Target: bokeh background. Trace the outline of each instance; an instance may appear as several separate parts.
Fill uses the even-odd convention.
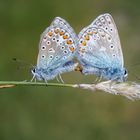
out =
[[[69,88],[47,87],[26,87],[25,86],[0,90],[0,140],[94,140],[140,140],[140,101],[132,102],[122,97],[105,94],[102,92],[93,93],[89,91]],[[77,33],[85,26],[89,24],[100,14],[108,12],[113,16],[119,30],[125,62],[125,66],[129,69],[129,80],[139,81],[135,76],[139,77],[140,73],[140,15],[140,0],[109,0],[107,1],[101,0],[41,0],[37,1],[33,0],[0,0],[0,80],[30,80],[32,76],[30,72],[30,64],[36,65],[36,59],[38,51],[38,46],[40,35],[46,27],[50,24],[54,17],[59,16],[67,20]],[[92,76],[84,76],[76,72],[73,72],[62,75],[66,83],[91,83],[96,78]],[[11,58],[16,58],[20,60],[20,62],[14,62]],[[51,82],[56,82],[56,80],[52,80]]]

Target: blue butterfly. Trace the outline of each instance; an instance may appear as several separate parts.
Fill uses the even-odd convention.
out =
[[[44,80],[47,82],[49,80],[53,79],[61,74],[61,73],[73,71],[77,65],[73,60],[72,60],[75,55],[75,52],[77,44],[77,37],[74,31],[70,25],[63,19],[59,17],[56,17],[51,24],[50,27],[46,28],[44,32],[42,33],[39,45],[39,51],[37,61],[37,66],[31,71],[33,75],[33,79]]]
[[[125,81],[127,79],[128,73],[126,69],[124,67],[124,63],[122,51],[119,37],[117,29],[114,21],[111,15],[107,13],[108,14],[103,14],[98,17],[88,26],[83,29],[79,34],[79,42],[77,54],[77,57],[82,67],[82,73],[85,74],[94,74],[98,76],[107,80],[109,80],[121,82]]]

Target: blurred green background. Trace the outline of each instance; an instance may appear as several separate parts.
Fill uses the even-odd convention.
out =
[[[23,87],[25,86],[8,89],[0,89],[0,140],[94,140],[140,140],[140,101],[132,102],[122,97],[110,95],[99,92],[93,93],[89,91],[69,88],[47,87]],[[26,62],[30,64],[36,65],[36,59],[38,51],[38,46],[40,35],[46,27],[50,24],[54,17],[59,16],[67,20],[77,33],[85,26],[89,24],[100,14],[108,12],[113,16],[119,30],[125,62],[125,66],[129,69],[129,80],[136,80],[135,75],[139,76],[140,66],[134,64],[140,63],[140,46],[140,0],[107,0],[109,1],[97,0],[41,0],[37,1],[33,0],[0,0],[0,74],[1,80],[31,80],[30,66],[23,63]],[[95,77],[88,76],[84,76],[76,72],[70,72],[72,73],[63,74],[62,77],[66,83],[91,83]],[[11,60],[16,57],[24,62],[18,63]],[[51,82],[56,82],[56,80],[52,80]]]

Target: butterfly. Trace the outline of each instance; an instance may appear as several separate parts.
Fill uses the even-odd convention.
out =
[[[78,44],[77,58],[79,61],[81,65],[82,69],[81,68],[82,73],[86,75],[89,74],[94,74],[104,79],[109,80],[121,82],[125,81],[127,79],[128,73],[124,65],[123,55],[122,51],[119,37],[117,28],[113,19],[111,15],[107,13],[99,16],[88,26],[82,29],[79,34],[78,37],[79,37]]]
[[[39,51],[37,61],[37,66],[34,67],[31,71],[33,75],[33,79],[43,80],[47,82],[49,80],[53,79],[62,73],[67,72],[73,71],[74,69],[77,65],[78,64],[73,61],[73,58],[75,55],[77,43],[77,36],[71,26],[63,19],[59,17],[56,17],[52,22],[50,26],[47,28],[45,30],[42,34],[40,40],[39,47]]]

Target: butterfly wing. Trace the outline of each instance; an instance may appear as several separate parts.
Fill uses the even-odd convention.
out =
[[[103,14],[96,18],[89,26],[84,28],[79,34],[79,39],[78,58],[79,60],[83,66],[86,65],[93,67],[100,68],[119,68],[123,67],[123,56],[120,41],[117,29],[114,21],[111,15],[109,14]]]
[[[72,61],[72,59],[74,55],[76,47],[77,40],[77,37],[72,28],[65,20],[59,17],[56,17],[48,28],[42,33],[39,45],[39,51],[37,63],[37,67],[39,68],[55,70],[60,68],[64,66],[68,61]]]

